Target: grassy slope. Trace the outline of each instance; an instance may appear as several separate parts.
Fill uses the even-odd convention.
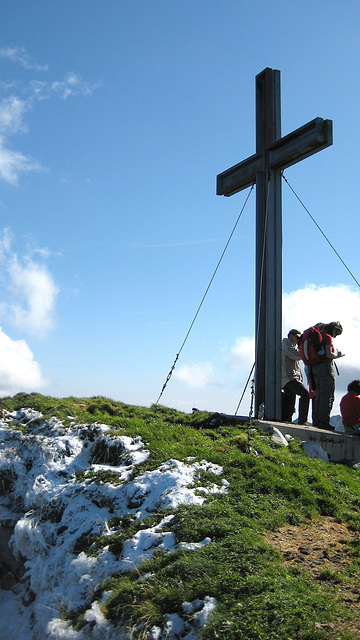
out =
[[[115,620],[125,615],[126,619],[134,623],[143,622],[148,629],[155,624],[163,626],[163,614],[180,612],[182,602],[213,595],[219,604],[204,634],[205,640],[276,640],[330,638],[354,640],[354,632],[346,631],[347,624],[337,625],[337,621],[348,621],[348,628],[359,627],[359,620],[350,620],[357,614],[343,605],[338,597],[338,583],[358,582],[360,545],[360,492],[359,473],[342,465],[332,465],[308,458],[294,439],[288,448],[275,445],[265,434],[249,432],[248,428],[231,424],[213,425],[213,415],[197,412],[185,414],[159,406],[148,409],[124,404],[100,397],[56,399],[35,394],[19,394],[1,401],[0,407],[11,410],[23,407],[33,407],[48,417],[55,415],[65,420],[70,414],[80,422],[100,422],[112,425],[115,433],[142,437],[152,454],[136,473],[157,468],[163,462],[171,458],[183,460],[189,456],[221,465],[230,486],[227,495],[211,495],[202,507],[180,507],[171,524],[178,541],[198,542],[209,536],[213,542],[195,551],[176,551],[168,554],[158,553],[135,572],[113,577],[103,587],[112,591],[105,615]],[[335,576],[324,572],[323,580],[316,580],[299,567],[286,566],[282,555],[263,541],[267,533],[287,524],[303,527],[313,519],[321,519],[330,516],[349,524],[355,533],[349,553],[350,560],[343,572]],[[123,531],[112,542],[114,552],[121,550],[121,542],[134,534],[134,523],[123,521]],[[79,549],[100,549],[103,540],[79,540]],[[153,575],[145,580],[138,577],[149,573]],[[148,520],[136,526],[150,526]]]

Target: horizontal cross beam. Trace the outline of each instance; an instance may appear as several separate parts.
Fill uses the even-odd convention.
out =
[[[333,144],[332,125],[332,121],[319,118],[318,117],[279,140],[269,147],[269,169],[278,169],[282,170],[300,161]]]
[[[333,144],[332,121],[319,118],[315,119],[273,143],[267,150],[266,168],[282,170]],[[263,167],[263,159],[259,154],[254,155],[221,173],[217,177],[217,195],[230,196],[250,186],[256,182],[256,175]]]
[[[256,174],[261,166],[261,157],[255,154],[254,155],[225,171],[217,175],[217,187],[216,194],[221,195],[230,196],[254,184],[256,180]]]

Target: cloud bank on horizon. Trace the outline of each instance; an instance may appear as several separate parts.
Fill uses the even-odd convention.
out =
[[[32,352],[25,340],[14,340],[5,334],[0,327],[0,396],[3,397],[17,392],[20,390],[28,391],[41,390],[46,386],[47,382],[42,375],[40,365],[35,360]]]
[[[284,338],[291,328],[297,328],[302,331],[318,322],[340,321],[343,327],[343,334],[336,338],[334,345],[346,355],[338,364],[340,374],[336,381],[337,398],[345,393],[347,385],[352,379],[360,378],[360,344],[358,338],[360,326],[360,290],[347,285],[339,284],[332,286],[319,286],[312,283],[302,288],[289,293],[283,293],[283,332]],[[224,354],[224,364],[227,369],[232,371],[237,375],[239,382],[246,380],[254,363],[255,351],[255,340],[253,336],[238,336],[228,354]],[[222,372],[217,372],[209,362],[181,364],[174,373],[175,380],[182,382],[190,388],[212,387],[217,384],[221,385]]]
[[[0,276],[2,299],[0,306],[0,320],[5,322],[16,331],[43,339],[54,326],[54,315],[57,296],[59,291],[50,272],[44,262],[40,262],[39,257],[47,256],[47,252],[40,250],[33,251],[20,257],[12,249],[13,238],[10,229],[5,229],[0,240]],[[34,359],[33,353],[24,339],[16,340],[10,338],[0,327],[0,395],[7,395],[20,390],[40,390],[47,384],[41,373],[40,365]]]

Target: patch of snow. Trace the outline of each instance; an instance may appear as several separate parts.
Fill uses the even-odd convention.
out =
[[[216,606],[216,600],[207,596],[203,600],[197,599],[190,603],[184,603],[182,607],[183,611],[183,617],[178,614],[169,614],[165,616],[167,621],[162,631],[159,627],[153,627],[149,640],[166,640],[164,639],[178,640],[200,640],[196,630],[206,626],[210,615]]]
[[[183,608],[184,613],[189,616],[190,615],[192,616],[195,622],[195,627],[201,627],[206,626],[211,612],[215,609],[216,605],[216,599],[212,597],[206,596],[203,601],[198,599],[190,603],[184,603]]]
[[[176,543],[174,534],[166,529],[174,515],[169,514],[156,525],[139,531],[123,544],[121,556],[117,557],[105,546],[95,555],[73,551],[81,536],[102,535],[111,538],[118,530],[108,525],[112,518],[131,515],[139,521],[158,511],[173,510],[183,504],[203,504],[208,494],[227,491],[228,485],[225,478],[203,487],[202,473],[220,477],[223,468],[203,460],[188,459],[184,462],[170,459],[157,469],[140,474],[132,480],[134,468],[146,460],[149,454],[140,437],[112,436],[108,425],[72,423],[68,426],[56,418],[45,420],[41,413],[29,409],[22,409],[15,412],[4,412],[0,425],[0,476],[6,487],[0,498],[0,513],[2,520],[13,524],[11,547],[14,554],[24,560],[26,579],[16,585],[16,592],[0,591],[0,600],[9,614],[0,621],[0,638],[15,637],[19,640],[43,640],[49,638],[57,640],[121,640],[129,637],[105,619],[99,602],[93,601],[93,593],[105,579],[114,573],[120,573],[138,565],[144,558],[148,558],[158,549],[169,551],[177,546],[191,550],[212,542],[208,537],[199,544]],[[153,628],[149,637],[153,640],[182,637],[193,640],[198,637],[194,629],[205,625],[212,599],[195,603],[191,612],[184,608],[184,619],[175,614],[167,617],[165,629]],[[86,606],[85,619],[87,623],[82,631],[75,631],[69,622],[60,618],[61,609],[74,610]],[[107,464],[94,460],[94,450],[102,457],[109,453],[109,460],[119,455],[119,464]],[[100,472],[117,473],[116,483],[104,480],[104,474],[97,476]],[[103,594],[103,602],[109,594]],[[27,599],[28,607],[22,604]]]
[[[180,549],[181,548],[189,550],[194,550],[202,547],[210,543],[211,543],[211,538],[207,537],[204,540],[198,543],[190,543],[182,542],[177,545]]]

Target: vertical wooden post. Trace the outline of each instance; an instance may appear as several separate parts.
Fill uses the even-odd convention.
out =
[[[256,77],[256,153],[262,160],[256,175],[256,313],[255,396],[256,412],[261,403],[265,403],[265,412],[268,419],[281,420],[281,335],[282,313],[282,215],[281,192],[281,175],[279,171],[269,169],[268,149],[281,135],[280,72],[267,68]]]

